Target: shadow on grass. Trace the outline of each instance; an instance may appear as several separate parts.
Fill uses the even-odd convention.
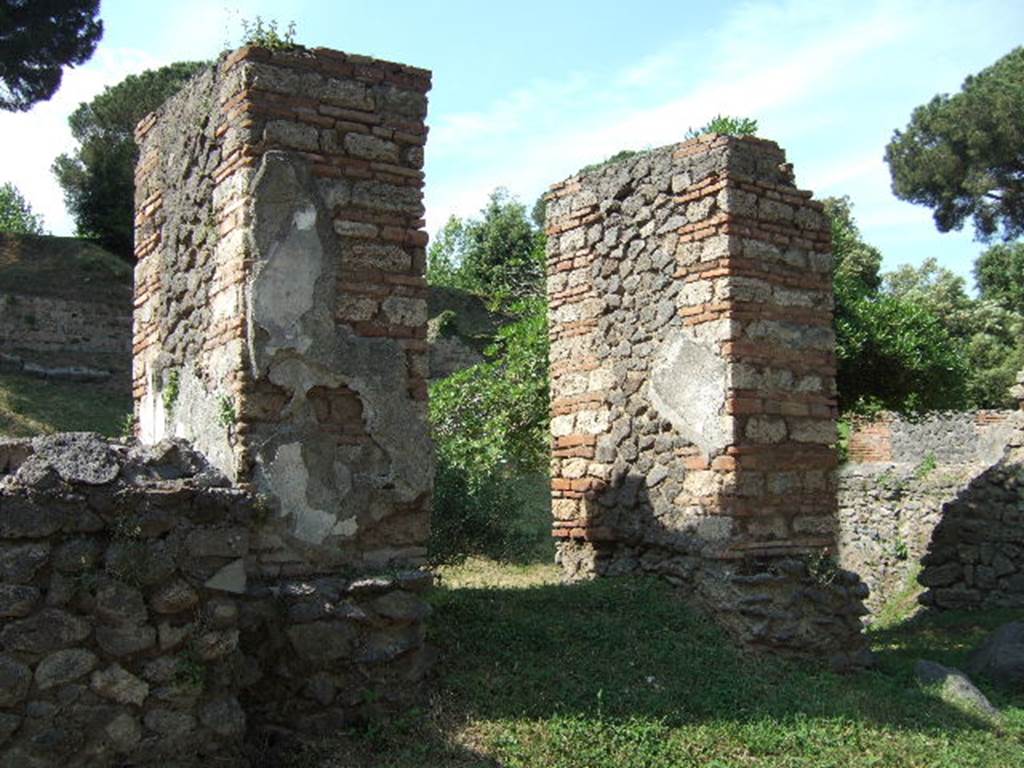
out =
[[[1022,611],[1014,609],[994,609],[982,611],[940,611],[926,609],[901,622],[870,630],[872,645],[879,659],[879,671],[892,677],[912,681],[912,666],[916,660],[923,658],[964,670],[970,653],[993,631],[1004,623],[1021,620]],[[1015,694],[992,687],[983,679],[977,679],[973,682],[982,686],[986,694],[997,707],[1014,707],[1024,709],[1024,694]]]
[[[734,648],[716,626],[681,601],[668,586],[649,579],[609,579],[570,585],[548,585],[526,589],[463,589],[438,591],[431,634],[442,655],[438,676],[444,688],[453,693],[468,716],[490,719],[541,718],[570,714],[598,714],[613,718],[646,717],[670,726],[701,721],[770,719],[779,723],[798,716],[868,720],[905,729],[942,730],[986,727],[909,685],[913,658],[890,658],[881,670],[840,676],[808,663],[753,657]]]
[[[622,578],[568,585],[546,584],[524,588],[440,588],[434,592],[430,636],[440,653],[427,709],[387,724],[348,734],[348,742],[325,747],[317,766],[561,766],[762,765],[809,765],[861,764],[858,756],[883,741],[880,765],[1018,764],[1000,757],[1020,748],[1021,728],[995,735],[988,724],[949,706],[913,682],[912,662],[922,656],[948,662],[961,659],[940,628],[896,627],[874,635],[883,656],[879,670],[840,676],[808,663],[751,656],[735,649],[709,620],[689,608],[669,586],[655,580]]]

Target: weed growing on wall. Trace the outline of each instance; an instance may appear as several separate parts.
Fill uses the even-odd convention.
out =
[[[284,29],[280,31],[277,20],[265,20],[260,16],[256,16],[254,20],[242,19],[241,23],[243,31],[243,45],[247,45],[265,48],[272,50],[290,50],[300,47],[295,41],[296,26],[294,21],[290,21]]]
[[[222,395],[218,401],[218,421],[221,426],[227,428],[235,424],[237,416],[234,404],[231,398],[227,395]]]
[[[929,453],[914,469],[914,475],[916,479],[923,480],[937,468],[937,459],[933,453]]]
[[[685,135],[685,139],[691,139],[702,135],[711,133],[734,136],[754,136],[758,129],[758,123],[756,119],[722,115],[717,115],[705,125],[696,129],[692,128],[688,129]]]
[[[169,412],[173,410],[178,398],[180,390],[180,375],[177,369],[172,369],[167,373],[162,393],[162,400],[165,411]]]

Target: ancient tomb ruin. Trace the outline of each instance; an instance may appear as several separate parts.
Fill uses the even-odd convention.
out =
[[[428,531],[432,462],[425,417],[427,376],[425,246],[422,167],[429,72],[330,51],[272,53],[249,48],[230,55],[138,127],[136,301],[133,376],[140,440],[148,444],[170,436],[187,439],[233,481],[248,485],[288,521],[288,542],[315,561],[361,567],[420,564]]]
[[[427,362],[422,175],[428,71],[327,50],[275,51],[246,48],[225,56],[138,127],[134,392],[141,447],[74,434],[0,444],[0,764],[9,765],[236,764],[244,745],[258,745],[262,760],[274,734],[298,731],[327,736],[354,720],[408,705],[430,660],[423,633],[429,574],[421,570],[429,524],[432,460],[425,419]]]
[[[553,188],[548,200],[548,293],[550,301],[554,535],[559,539],[559,558],[569,577],[649,571],[691,587],[725,626],[746,646],[787,652],[828,654],[840,666],[862,662],[861,617],[866,590],[853,574],[837,572],[829,564],[836,542],[834,337],[831,328],[831,230],[819,204],[794,186],[791,169],[778,145],[763,140],[710,135],[586,171]]]

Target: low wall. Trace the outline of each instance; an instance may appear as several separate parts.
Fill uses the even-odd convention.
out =
[[[0,370],[44,377],[77,380],[110,380],[126,388],[129,380],[131,361],[132,302],[129,267],[91,242],[77,239],[0,233]]]
[[[874,612],[916,582],[927,589],[920,602],[937,608],[1024,607],[1024,453],[1024,413],[1017,411],[983,411],[974,413],[937,414],[913,420],[887,414],[876,420],[856,422],[850,441],[850,460],[839,472],[839,551],[842,567],[858,572],[872,591],[864,603]]]
[[[176,764],[238,764],[245,745],[258,741],[261,730],[328,734],[345,724],[414,700],[427,657],[421,621],[429,610],[419,594],[429,585],[429,575],[417,571],[358,576],[323,572],[282,543],[280,527],[265,511],[262,500],[231,486],[183,443],[166,442],[150,447],[106,442],[95,436],[74,433],[0,445],[0,764],[35,766],[153,765],[173,758]]]

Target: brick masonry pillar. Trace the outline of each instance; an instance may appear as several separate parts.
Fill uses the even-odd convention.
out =
[[[827,555],[835,549],[835,376],[829,224],[819,203],[795,187],[783,151],[772,142],[710,135],[586,171],[551,189],[548,206],[554,525],[561,560],[570,577],[649,570],[694,587],[736,635],[750,645],[794,652],[821,651],[846,664],[861,649],[856,577],[834,573]],[[823,611],[808,604],[778,619],[744,601],[754,598],[781,605],[808,584],[830,593]],[[815,619],[831,627],[816,638],[803,630]]]
[[[324,49],[285,51],[245,48],[227,55],[136,128],[141,155],[136,172],[136,283],[134,337],[134,394],[140,439],[148,443],[171,435],[188,439],[232,479],[263,495],[272,509],[287,521],[290,543],[318,560],[371,568],[419,564],[426,553],[433,454],[426,426],[427,357],[423,159],[429,71]]]

